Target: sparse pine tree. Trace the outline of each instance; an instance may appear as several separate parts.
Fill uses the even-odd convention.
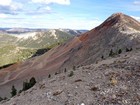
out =
[[[129,50],[130,49],[126,48],[126,52],[129,52]]]
[[[73,70],[76,70],[76,68],[77,67],[73,66]]]
[[[23,83],[23,89],[19,92],[25,91],[29,89],[35,85],[36,83],[36,81],[34,77],[32,77],[29,82],[28,84],[28,81],[24,82]]]
[[[23,82],[23,89],[21,90],[25,91],[29,89],[30,87],[29,83],[27,82]]]
[[[49,74],[48,77],[49,78],[52,76]]]
[[[67,72],[66,68],[65,67],[64,72]]]
[[[13,84],[11,91],[12,89],[11,93],[11,97],[15,96],[17,93],[17,91],[14,85]]]
[[[7,100],[9,98],[5,97],[4,96],[3,100]]]
[[[101,58],[104,59],[104,58],[103,54]]]
[[[74,73],[72,70],[68,76],[71,77],[75,74]]]
[[[129,51],[132,51],[133,49],[131,47]]]
[[[4,98],[0,97],[0,101],[4,100],[2,99]]]
[[[32,77],[29,82],[29,88],[33,87],[36,83],[36,81],[34,77]]]
[[[122,52],[121,48],[120,50],[119,48],[118,54],[121,54]]]
[[[59,74],[57,73],[56,71],[55,75]]]
[[[19,90],[18,94],[19,93],[20,93],[24,90]]]
[[[112,49],[111,50],[109,54],[110,57],[114,56],[114,53]]]

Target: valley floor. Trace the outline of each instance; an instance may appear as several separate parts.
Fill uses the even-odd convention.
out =
[[[37,83],[34,87],[27,91],[23,92],[12,98],[8,101],[4,101],[0,103],[0,105],[140,105],[140,51],[136,50],[138,51],[134,51],[126,53],[119,55],[118,56],[113,58],[109,58],[105,60],[99,61],[98,63],[80,67],[75,69],[69,70],[66,69],[66,71],[62,73],[55,75],[54,75],[49,78],[48,77],[41,82]]]

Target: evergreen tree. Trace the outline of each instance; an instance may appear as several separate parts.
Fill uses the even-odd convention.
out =
[[[4,100],[2,99],[4,98],[0,97],[0,101]]]
[[[69,75],[68,73],[69,78],[70,76],[71,78],[74,74],[74,72],[72,70]]]
[[[29,89],[30,87],[29,83],[27,82],[23,82],[23,89],[21,90],[25,91]]]
[[[119,48],[118,54],[121,54],[122,52],[121,48],[120,50]]]
[[[76,68],[77,67],[73,66],[73,70],[76,70]]]
[[[33,76],[30,80],[29,84],[29,88],[33,87],[36,83],[36,81],[34,77]]]
[[[56,71],[55,75],[59,74],[57,73]]]
[[[112,49],[111,50],[109,54],[110,57],[114,56],[114,53]]]
[[[19,93],[20,93],[24,90],[19,90],[18,94]]]
[[[129,52],[129,50],[130,49],[126,48],[126,52]]]
[[[49,74],[48,77],[49,78],[52,76]]]
[[[9,98],[5,97],[4,96],[3,100],[7,100]]]
[[[101,58],[104,59],[104,58],[103,54]]]
[[[35,85],[36,83],[36,81],[34,77],[32,77],[29,82],[28,84],[28,81],[24,82],[23,83],[23,89],[19,92],[25,91],[29,89]]]
[[[13,84],[11,91],[12,89],[11,96],[11,97],[15,96],[17,93],[17,91],[14,85]]]
[[[132,51],[133,49],[131,47],[129,51]]]
[[[65,67],[64,71],[66,74],[67,71]]]

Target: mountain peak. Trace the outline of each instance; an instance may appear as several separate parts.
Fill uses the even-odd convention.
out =
[[[115,26],[120,27],[124,26],[127,27],[125,26],[133,28],[137,30],[140,30],[139,26],[140,28],[140,22],[136,20],[129,16],[122,13],[115,13],[113,14],[103,22],[100,26],[96,27],[97,31],[98,30],[105,27],[107,27],[105,28]]]
[[[124,14],[120,12],[116,13],[115,13],[110,16],[115,16],[113,17],[118,16],[123,16]]]

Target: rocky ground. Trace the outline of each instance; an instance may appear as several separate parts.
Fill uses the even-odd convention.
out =
[[[23,92],[12,98],[6,101],[1,101],[0,105],[140,105],[140,51],[136,51],[128,52],[117,56],[112,58],[113,57],[107,58],[109,59],[99,61],[98,63],[85,66],[77,67],[70,70],[66,70],[59,74],[55,75],[51,75],[50,79],[48,77],[41,82],[37,83],[34,87],[27,91]]]

